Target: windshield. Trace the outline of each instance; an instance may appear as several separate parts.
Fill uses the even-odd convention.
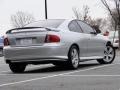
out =
[[[47,27],[56,28],[61,25],[64,21],[65,20],[40,20],[42,21],[38,21],[27,25],[24,27]]]

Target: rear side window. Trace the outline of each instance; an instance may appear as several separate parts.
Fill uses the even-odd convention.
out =
[[[76,22],[78,21],[73,20],[75,21],[71,21],[69,25],[68,26],[68,27],[70,31],[82,33],[82,31],[78,23]]]
[[[89,34],[92,32],[94,32],[93,28],[91,27],[87,24],[81,21],[77,21],[78,23],[81,27],[84,33]]]

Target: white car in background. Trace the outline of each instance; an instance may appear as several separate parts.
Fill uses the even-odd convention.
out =
[[[4,47],[3,40],[3,36],[0,36],[0,56],[4,55],[3,54],[3,45]]]
[[[119,46],[119,40],[118,35],[118,31],[110,31],[108,37],[113,44],[113,47],[118,48]]]

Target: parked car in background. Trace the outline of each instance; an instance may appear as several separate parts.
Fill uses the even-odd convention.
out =
[[[4,47],[3,40],[4,40],[3,36],[0,36],[0,56],[4,55],[3,54],[3,45]]]
[[[116,31],[110,31],[108,37],[111,41],[113,43],[113,47],[118,48],[119,46],[119,40],[118,35],[118,31],[114,32]]]
[[[26,66],[29,64],[40,64],[51,63],[55,65],[69,67],[73,69],[77,69],[79,65],[79,61],[80,62],[91,60],[96,60],[101,64],[109,64],[113,62],[115,57],[115,51],[110,41],[102,35],[101,34],[97,34],[95,30],[90,26],[84,22],[79,20],[51,20],[47,19],[49,20],[43,20],[36,22],[30,24],[22,28],[17,28],[7,31],[6,36],[4,39],[4,57],[7,64],[9,64],[11,71],[19,73],[24,71]]]
[[[104,36],[108,36],[109,35],[109,31],[107,31],[103,33]]]

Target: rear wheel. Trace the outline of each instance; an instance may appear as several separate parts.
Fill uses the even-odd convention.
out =
[[[115,53],[116,55],[115,50],[112,45],[107,45],[104,51],[104,58],[102,59],[96,60],[101,64],[110,64],[114,61],[115,57]]]
[[[20,73],[24,72],[25,68],[26,68],[26,64],[18,63],[10,63],[9,66],[12,72],[16,73]]]
[[[70,49],[69,53],[68,54],[68,61],[70,68],[75,69],[77,69],[79,65],[79,51],[77,47],[76,46],[72,46]]]

